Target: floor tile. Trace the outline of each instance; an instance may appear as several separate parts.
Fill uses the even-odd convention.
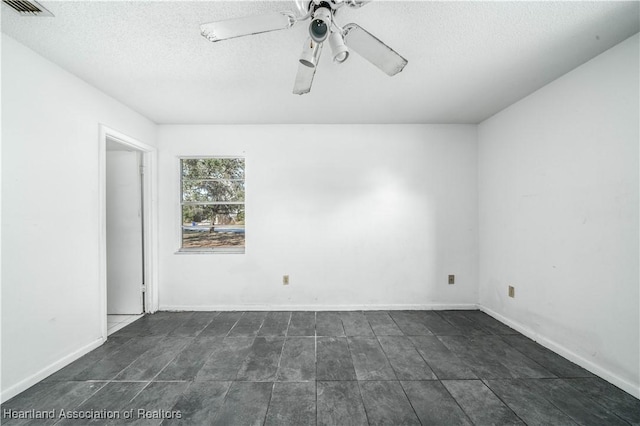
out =
[[[363,312],[341,312],[340,315],[343,325],[346,336],[367,336],[371,337],[375,336],[367,319]]]
[[[2,405],[2,424],[17,425],[52,425],[58,421],[60,410],[65,411],[74,410],[106,384],[105,382],[50,382],[48,383],[40,383],[8,401]],[[5,422],[5,410],[22,411],[26,411],[35,410],[41,412],[54,413],[52,417],[44,419],[16,419]]]
[[[318,337],[316,340],[316,380],[356,380],[356,375],[346,337]]]
[[[22,418],[21,413],[27,412],[31,410],[45,411],[45,407],[40,403],[46,397],[56,393],[53,389],[55,389],[64,384],[64,382],[40,382],[2,404],[0,412],[0,424],[12,426],[26,424],[32,420]],[[58,419],[55,412],[50,418]]]
[[[295,381],[299,382],[304,381],[315,380],[316,368],[315,345],[315,337],[287,337],[283,348],[277,375],[277,381]]]
[[[406,336],[417,336],[432,335],[432,333],[426,326],[418,313],[410,311],[391,311],[389,314],[397,325]]]
[[[297,383],[275,383],[272,391],[272,395],[264,424],[278,426],[283,425],[300,426],[316,424],[316,386],[315,382]]]
[[[417,417],[399,382],[395,381],[364,381],[359,383],[363,400],[365,406],[369,424],[374,425],[421,425]]]
[[[161,371],[155,380],[193,380],[215,349],[223,344],[223,337],[206,337],[195,339],[190,343]]]
[[[148,314],[115,333],[114,335],[142,337],[163,336],[167,335],[187,321],[193,312],[157,312],[153,314]]]
[[[226,337],[221,343],[217,343],[206,361],[195,377],[195,381],[223,380],[221,381],[231,380],[235,380],[238,372],[250,350],[253,343],[254,338],[239,337],[235,338],[230,338]]]
[[[549,401],[578,423],[585,425],[605,425],[610,426],[625,425],[628,423],[609,411],[588,395],[571,386],[566,380],[560,379],[544,379],[531,382],[543,393]]]
[[[481,380],[455,380],[451,381],[442,381],[443,384],[455,399],[469,417],[474,424],[487,425],[491,424],[500,425],[520,425],[524,424],[509,407],[507,407]]]
[[[224,426],[235,425],[262,425],[265,419],[271,395],[273,384],[266,382],[233,382],[227,393],[227,395],[221,408],[211,424]]]
[[[435,335],[457,335],[464,334],[464,331],[446,321],[439,315],[434,311],[419,311],[415,313],[421,320],[424,325]]]
[[[377,311],[371,312],[365,312],[366,319],[367,319],[373,331],[376,336],[395,336],[404,334],[398,327],[392,319],[387,312]]]
[[[405,391],[405,392],[421,423],[425,425],[441,425],[445,426],[464,425],[472,425],[472,423],[454,399],[440,381],[405,381],[400,383]]]
[[[209,381],[205,382],[192,382],[181,396],[171,410],[176,411],[181,413],[181,419],[175,419],[165,420],[161,425],[182,425],[186,426],[197,425],[208,425],[220,410],[232,382],[226,381]]]
[[[215,316],[206,328],[204,328],[200,334],[200,336],[205,336],[209,337],[212,336],[226,336],[239,319],[243,316],[243,312],[221,312],[216,316]]]
[[[554,378],[557,376],[536,362],[511,346],[502,340],[500,336],[483,336],[480,338],[472,338],[476,343],[481,348],[495,359],[500,361],[510,372],[514,378]]]
[[[169,333],[170,336],[175,336],[194,337],[199,335],[213,320],[220,312],[194,312],[184,323]]]
[[[471,310],[469,311],[461,311],[462,315],[471,321],[476,323],[493,334],[504,335],[519,334],[517,331],[504,324],[500,322],[488,315],[478,310]]]
[[[446,322],[448,322],[457,328],[463,335],[482,335],[491,334],[490,330],[481,326],[478,322],[472,321],[464,316],[464,311],[437,311],[437,314],[441,316]]]
[[[547,370],[559,377],[594,377],[594,375],[581,367],[542,346],[522,335],[506,335],[500,337],[508,344],[539,364]]]
[[[399,380],[433,380],[438,378],[436,376],[412,344],[408,337],[404,336],[379,336],[378,339],[396,375]]]
[[[634,425],[640,425],[640,400],[634,397],[602,379],[595,377],[593,378],[586,378],[566,379],[566,383],[585,395],[587,395],[594,401],[615,414]]]
[[[258,333],[258,336],[285,336],[287,332],[289,325],[291,314],[291,312],[269,312],[266,317],[261,328]]]
[[[120,350],[124,344],[130,341],[131,337],[109,337],[107,341],[101,346],[95,349],[74,362],[48,377],[43,381],[62,381],[79,380],[79,374],[86,369],[95,365],[111,354]]]
[[[357,380],[396,380],[396,376],[387,358],[378,341],[375,337],[367,337],[356,336],[347,338],[356,374]]]
[[[288,330],[287,335],[290,336],[315,336],[315,312],[292,312]]]
[[[144,317],[130,324],[129,324],[113,333],[108,336],[111,337],[120,337],[118,338],[127,337],[132,337],[151,336],[149,321]]]
[[[238,321],[230,331],[227,336],[230,337],[251,337],[256,336],[263,323],[266,316],[266,312],[246,312]]]
[[[461,360],[480,378],[510,378],[514,377],[508,368],[501,363],[502,358],[499,358],[490,352],[483,350],[483,346],[470,336],[466,335],[444,335],[437,338],[454,354]],[[484,336],[477,340],[481,340],[485,338]]]
[[[108,328],[125,327],[111,334],[105,344],[3,404],[1,410],[76,410],[124,413],[133,412],[133,419],[50,419],[1,419],[2,425],[15,426],[24,424],[93,425],[137,424],[142,425],[269,424],[288,425],[440,424],[444,425],[495,424],[566,425],[640,425],[640,401],[478,310],[474,311],[220,312],[159,312],[139,317],[126,315],[108,318]]]
[[[100,360],[101,361],[90,366],[75,376],[75,380],[109,380],[115,378],[120,372],[126,368],[148,350],[157,346],[163,339],[162,337],[142,337],[129,340],[126,344],[120,346],[119,350],[110,353]]]
[[[440,380],[449,379],[475,379],[477,376],[469,365],[464,361],[459,358],[447,348],[435,335],[430,336],[410,336],[409,338],[412,342],[422,357]]]
[[[316,334],[319,336],[343,336],[345,335],[340,314],[336,312],[316,312]]]
[[[107,315],[107,331],[109,336],[126,327],[144,316],[144,314],[139,315]]]
[[[189,383],[187,382],[152,382],[145,387],[129,404],[124,407],[124,411],[133,410],[133,420],[127,420],[123,419],[109,422],[108,425],[123,425],[121,424],[141,426],[144,425],[158,425],[163,422],[164,418],[157,418],[157,413],[164,412],[170,412],[185,391]]]
[[[249,381],[275,381],[279,362],[282,352],[284,342],[284,338],[280,337],[256,337],[237,375],[236,380]]]
[[[317,426],[325,425],[330,426],[338,425],[349,426],[368,425],[366,413],[357,381],[317,381]]]
[[[173,359],[177,357],[180,351],[194,339],[191,338],[176,337],[172,339],[163,339],[159,341],[152,347],[143,353],[133,362],[123,370],[116,376],[115,380],[151,380],[167,366]]]
[[[80,406],[76,409],[79,411],[112,412],[116,415],[122,416],[123,412],[122,408],[128,405],[131,401],[147,384],[146,382],[108,382]],[[57,426],[74,425],[103,425],[108,423],[110,419],[106,415],[104,419],[97,418],[91,419],[74,419],[70,418],[61,421]]]
[[[508,380],[488,380],[484,383],[525,422],[529,425],[575,425],[576,423],[545,398],[545,392],[541,392],[539,388],[529,385],[533,380],[521,379],[512,379]]]

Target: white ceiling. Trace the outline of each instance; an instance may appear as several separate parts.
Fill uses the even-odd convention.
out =
[[[269,11],[296,10],[294,2],[240,1],[70,1],[44,1],[39,2],[55,14],[54,18],[22,18],[2,5],[2,31],[157,123],[212,124],[249,123],[477,123],[490,116],[639,31],[639,2],[579,2],[498,2],[374,1],[360,9],[341,8],[336,18],[340,24],[358,23],[408,59],[408,64],[402,73],[390,78],[354,53],[343,65],[332,64],[328,47],[323,53],[311,93],[301,96],[291,94],[299,56],[307,33],[306,21],[288,30],[212,43],[199,35],[199,24]]]

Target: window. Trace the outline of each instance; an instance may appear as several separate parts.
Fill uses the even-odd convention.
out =
[[[245,158],[180,158],[181,174],[181,251],[201,251],[244,252],[245,242]]]

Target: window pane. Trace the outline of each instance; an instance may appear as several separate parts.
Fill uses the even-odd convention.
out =
[[[210,201],[243,202],[245,194],[244,181],[224,181],[202,180],[183,180],[183,202]]]
[[[242,158],[200,158],[196,159],[181,159],[182,176],[183,180],[204,179],[237,179],[244,180],[244,172],[245,160]]]
[[[245,246],[245,214],[244,205],[190,205],[182,207],[183,224],[182,229],[182,247],[187,249],[192,248],[240,248]]]

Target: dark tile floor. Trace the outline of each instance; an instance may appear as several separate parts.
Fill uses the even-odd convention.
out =
[[[389,425],[412,424],[466,425],[513,424],[550,425],[617,425],[640,424],[640,401],[479,311],[381,311],[373,312],[162,312],[146,316],[111,336],[104,345],[2,405],[3,425],[35,424],[255,425]],[[32,416],[55,410],[51,419],[9,419],[6,414],[30,411]],[[94,418],[116,416],[120,419]]]

